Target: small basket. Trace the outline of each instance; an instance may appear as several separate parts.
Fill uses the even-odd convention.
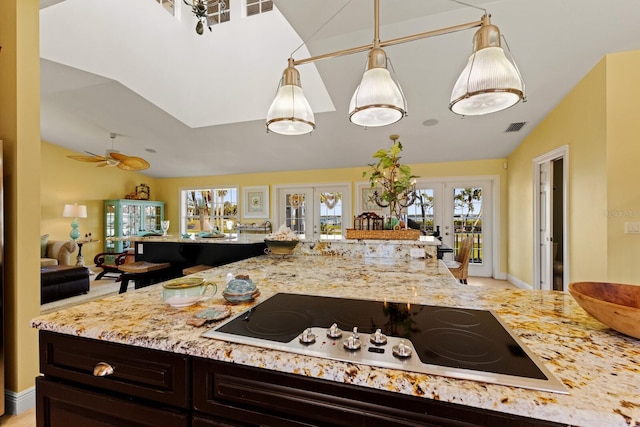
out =
[[[299,243],[299,240],[272,240],[264,239],[267,246],[265,250],[265,254],[282,255],[289,255],[292,253]]]

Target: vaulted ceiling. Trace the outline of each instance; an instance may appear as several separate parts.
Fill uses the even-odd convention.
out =
[[[328,59],[299,67],[305,94],[315,112],[317,129],[310,135],[291,137],[266,132],[264,120],[289,56],[299,59],[371,43],[373,36],[373,0],[274,0],[275,10],[258,16],[242,17],[241,0],[231,0],[231,22],[214,26],[199,37],[194,31],[195,18],[181,0],[177,0],[178,17],[168,13],[154,0],[41,0],[41,130],[43,140],[82,153],[101,154],[112,147],[110,132],[116,133],[112,148],[149,160],[152,167],[142,173],[156,178],[365,166],[376,149],[388,146],[390,133],[399,134],[404,147],[403,158],[411,164],[506,157],[606,53],[640,49],[639,0],[604,2],[600,0],[505,0],[489,2],[467,0],[467,4],[486,9],[507,40],[526,83],[527,102],[490,116],[461,118],[447,110],[452,87],[469,57],[474,30],[467,30],[385,48],[408,100],[408,116],[392,126],[364,129],[348,122],[348,104],[365,68],[366,52]],[[478,20],[484,11],[449,0],[380,0],[380,39],[386,40]],[[519,132],[504,132],[513,122],[527,122]]]

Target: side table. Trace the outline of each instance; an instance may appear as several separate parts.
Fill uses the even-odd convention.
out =
[[[84,244],[93,243],[97,243],[101,241],[99,240],[77,240],[76,242],[79,248],[78,253],[76,260],[76,266],[85,266],[83,254],[82,256],[82,248]]]

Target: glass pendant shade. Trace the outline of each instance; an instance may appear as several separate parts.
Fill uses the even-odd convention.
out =
[[[266,125],[268,130],[279,134],[288,135],[300,135],[312,132],[315,128],[315,121],[313,112],[301,88],[298,71],[291,65],[285,70],[282,83],[278,90],[275,98],[268,111]]]
[[[376,127],[388,125],[397,122],[406,115],[406,101],[401,89],[386,67],[387,63],[386,55],[382,49],[375,48],[369,53],[368,68],[363,75],[360,85],[356,89],[350,103],[349,110],[349,118],[352,123],[366,127]]]
[[[471,116],[488,114],[506,109],[514,105],[524,98],[524,85],[520,75],[514,64],[508,60],[500,44],[500,34],[498,29],[489,23],[489,16],[484,16],[483,24],[474,37],[475,50],[453,88],[449,107],[451,111],[457,114]]]

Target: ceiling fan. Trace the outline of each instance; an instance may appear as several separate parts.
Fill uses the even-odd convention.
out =
[[[112,148],[107,150],[106,151],[104,156],[98,155],[88,152],[87,153],[91,156],[66,156],[72,159],[84,162],[98,163],[96,167],[105,167],[116,166],[121,169],[129,171],[138,171],[147,169],[151,166],[146,160],[140,157],[124,155],[117,150],[113,150],[113,145],[116,135],[115,133],[110,133],[110,137],[112,142]]]

